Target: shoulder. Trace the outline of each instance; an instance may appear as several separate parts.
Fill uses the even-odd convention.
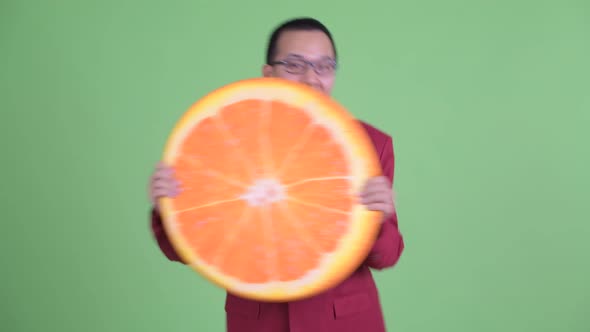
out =
[[[365,130],[368,135],[371,139],[375,148],[380,152],[386,145],[391,144],[392,146],[392,137],[388,134],[382,130],[366,122],[358,120]]]
[[[377,128],[372,125],[362,121],[359,122],[363,127],[370,138],[372,142],[375,152],[377,155],[383,171],[388,177],[390,181],[393,181],[393,171],[395,163],[394,149],[393,144],[393,140],[391,136],[382,130]]]

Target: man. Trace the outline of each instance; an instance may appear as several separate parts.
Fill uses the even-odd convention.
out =
[[[370,137],[379,156],[384,176],[369,179],[361,196],[362,202],[368,209],[382,211],[384,215],[379,236],[365,262],[343,283],[316,296],[307,299],[285,303],[267,303],[244,299],[228,293],[225,306],[228,332],[366,332],[384,332],[385,326],[378,293],[370,269],[380,269],[395,266],[404,248],[403,238],[398,229],[392,187],[394,168],[393,146],[391,137],[369,125],[361,122]],[[289,21],[278,27],[272,34],[268,45],[266,63],[261,70],[265,77],[279,77],[304,83],[330,96],[334,82],[337,59],[336,48],[331,34],[323,24],[314,19],[305,18]],[[181,261],[168,240],[162,226],[157,204],[158,197],[176,195],[180,184],[174,179],[172,170],[160,164],[150,179],[150,197],[154,205],[152,212],[152,229],[162,251],[171,261]]]

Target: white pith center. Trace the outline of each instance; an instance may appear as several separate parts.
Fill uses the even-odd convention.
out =
[[[285,191],[283,186],[277,181],[273,179],[260,179],[250,186],[246,192],[240,197],[247,201],[249,205],[254,206],[259,206],[271,204],[275,202],[283,200],[285,196]]]

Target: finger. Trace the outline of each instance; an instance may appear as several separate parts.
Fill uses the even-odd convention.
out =
[[[168,191],[170,190],[160,189],[160,190],[154,191],[151,196],[150,199],[151,197],[152,204],[156,204],[159,199],[162,198],[174,198],[179,195],[178,194],[178,193]]]
[[[156,169],[162,169],[167,167],[167,165],[163,160],[159,160],[161,161],[158,161],[156,165]]]
[[[156,171],[160,171],[166,168],[165,164],[161,161],[159,162],[155,165],[155,169]]]
[[[393,203],[390,197],[383,195],[377,195],[379,196],[374,196],[366,198],[362,198],[360,202],[360,204],[366,205],[377,204],[393,204]]]
[[[161,181],[153,183],[150,189],[151,192],[162,191],[166,191],[172,193],[178,193],[181,191],[181,187],[178,181],[172,180],[174,181]]]
[[[164,184],[160,184],[151,187],[151,191],[155,193],[156,192],[162,192],[162,191],[166,192],[170,192],[174,190],[174,187]]]
[[[161,182],[177,182],[178,184],[178,181],[171,172],[169,173],[165,171],[161,171],[156,173],[152,176],[151,181],[152,183]]]
[[[157,182],[152,185],[153,190],[167,190],[171,192],[173,192],[180,191],[181,187],[179,182],[175,180],[171,180],[173,181],[163,181]]]
[[[174,197],[178,195],[178,192],[173,190],[167,189],[163,188],[165,189],[160,189],[156,190],[152,193],[152,197],[154,198],[165,197]]]
[[[373,185],[375,186],[370,186],[365,189],[362,192],[361,190],[361,195],[368,195],[377,192],[391,192],[391,188],[387,187],[389,186],[379,185]]]
[[[374,178],[368,178],[370,179],[366,180],[360,189],[361,192],[365,192],[366,191],[371,187],[372,187],[374,182]]]
[[[391,196],[386,193],[377,193],[361,197],[360,200],[361,204],[365,204],[365,205],[369,204],[378,203],[389,203],[392,201]]]
[[[373,195],[377,193],[381,193],[389,195],[391,194],[391,190],[388,186],[384,186],[374,185],[376,186],[371,186],[362,191],[359,196],[361,197],[365,197]]]
[[[391,215],[394,211],[394,209],[393,205],[385,203],[373,203],[375,204],[370,204],[366,206],[367,209],[373,211],[378,211],[382,212],[387,216]]]
[[[174,170],[173,167],[170,166],[162,162],[160,162],[156,165],[154,174],[170,175],[173,174]]]
[[[174,169],[170,167],[167,167],[159,169],[154,173],[154,177],[172,177],[174,174]]]
[[[366,205],[366,209],[373,211],[379,211],[384,212],[388,210],[388,204],[384,203],[371,203],[373,204],[368,204]]]
[[[370,178],[366,181],[366,184],[375,185],[385,185],[389,186],[390,184],[389,179],[385,176],[378,176]]]
[[[369,192],[377,190],[390,190],[392,189],[390,184],[389,184],[388,180],[384,180],[377,178],[373,178],[366,182],[361,191],[362,193]]]

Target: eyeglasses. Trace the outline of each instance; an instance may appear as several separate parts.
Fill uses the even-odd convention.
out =
[[[275,61],[270,63],[272,65],[282,65],[288,73],[299,75],[305,73],[309,67],[313,68],[317,75],[325,75],[332,74],[336,70],[337,66],[336,62],[332,60],[326,60],[320,61],[315,63],[307,60],[301,59],[290,59],[288,60]]]

